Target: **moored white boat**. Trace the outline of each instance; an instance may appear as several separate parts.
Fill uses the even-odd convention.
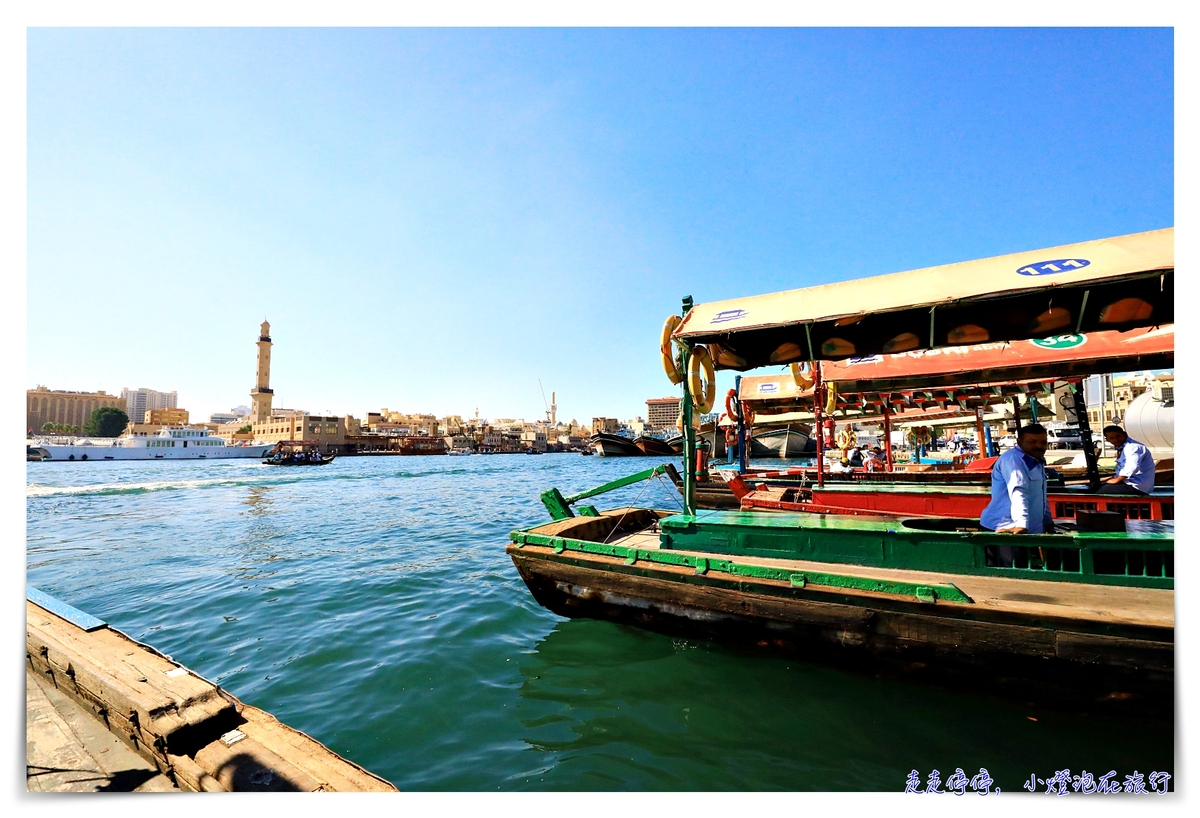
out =
[[[41,461],[164,460],[182,460],[260,458],[273,447],[271,443],[230,444],[226,439],[211,436],[207,429],[178,428],[165,428],[154,437],[77,438],[42,437],[34,439],[27,444],[30,451],[41,456]]]

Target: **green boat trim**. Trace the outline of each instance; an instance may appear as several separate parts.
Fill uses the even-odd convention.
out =
[[[972,600],[952,583],[918,583],[890,579],[828,573],[821,571],[780,568],[699,555],[550,536],[529,532],[512,532],[511,539],[516,546],[537,545],[551,548],[557,554],[570,551],[616,557],[631,565],[641,562],[690,568],[702,576],[711,572],[733,576],[786,582],[797,588],[815,586],[906,597],[925,603],[948,602],[971,604]]]

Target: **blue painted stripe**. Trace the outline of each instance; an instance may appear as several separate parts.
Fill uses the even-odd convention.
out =
[[[107,627],[107,623],[97,618],[55,598],[31,586],[27,586],[27,600],[66,620],[88,632]]]

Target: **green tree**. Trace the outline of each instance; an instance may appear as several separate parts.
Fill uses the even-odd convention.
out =
[[[57,424],[48,420],[43,426],[41,430],[43,434],[53,434],[57,432]]]
[[[117,437],[124,431],[129,422],[129,418],[125,412],[115,407],[102,407],[95,410],[86,423],[84,429],[86,435],[98,437]]]
[[[248,424],[238,428],[236,434],[243,434],[252,432],[252,425]]]

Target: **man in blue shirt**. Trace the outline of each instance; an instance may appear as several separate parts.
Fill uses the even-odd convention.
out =
[[[1048,501],[1044,457],[1047,447],[1047,436],[1045,428],[1039,424],[1029,424],[1021,427],[1017,440],[1017,446],[1007,451],[998,458],[992,469],[991,500],[981,516],[981,527],[1000,533],[1029,534],[1053,533],[1054,529]]]
[[[1106,481],[1100,488],[1099,493],[1104,494],[1147,495],[1153,490],[1154,484],[1155,463],[1146,445],[1129,438],[1121,427],[1114,425],[1105,426],[1103,430],[1106,441],[1118,451],[1115,476]]]

